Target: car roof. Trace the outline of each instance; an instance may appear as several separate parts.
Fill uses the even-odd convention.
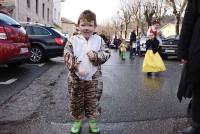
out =
[[[45,25],[40,23],[30,22],[18,22],[23,26],[38,26],[49,27]]]

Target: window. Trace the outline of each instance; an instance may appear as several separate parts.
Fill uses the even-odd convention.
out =
[[[27,22],[30,22],[31,20],[31,18],[27,17]]]
[[[54,19],[56,22],[56,8],[54,8]]]
[[[47,10],[47,21],[49,21],[49,16],[50,18],[49,13],[49,7]]]
[[[27,0],[27,8],[30,8],[30,0]]]
[[[32,35],[33,34],[32,29],[30,26],[24,26],[25,29],[28,35]]]
[[[42,7],[42,16],[44,20],[45,14],[45,4],[43,2]]]
[[[58,14],[58,21],[60,22],[61,21],[60,18],[60,11]]]
[[[32,35],[46,35],[46,36],[51,34],[45,29],[45,28],[33,26],[33,28],[32,26],[34,34]]]
[[[36,12],[38,15],[38,0],[36,0]]]

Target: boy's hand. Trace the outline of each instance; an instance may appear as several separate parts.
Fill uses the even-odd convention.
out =
[[[94,60],[95,59],[95,55],[93,51],[90,49],[89,49],[87,53],[88,56],[90,60]]]
[[[77,61],[77,57],[73,57],[73,55],[69,54],[65,56],[64,59],[65,64],[66,64],[69,69],[70,70],[77,69],[78,64],[79,65],[81,61]]]
[[[84,68],[79,68],[79,72],[80,76],[84,77],[86,74],[86,69]]]
[[[73,62],[72,55],[70,54],[68,54],[64,56],[64,61],[68,68],[71,69],[73,65],[72,66]]]

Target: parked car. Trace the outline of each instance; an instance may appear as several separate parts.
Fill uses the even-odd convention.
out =
[[[114,38],[109,45],[109,48],[113,49],[117,49],[117,47],[114,43]]]
[[[50,58],[52,58],[63,55],[64,47],[67,41],[67,38],[59,31],[52,27],[51,27],[36,23],[24,22],[20,24],[23,25],[27,32],[29,37],[29,41],[31,45],[31,53],[30,61],[33,63],[39,63],[44,61]]]
[[[160,53],[163,58],[167,59],[169,55],[170,56],[176,56],[178,55],[178,51],[176,50],[178,50],[178,46],[179,36],[178,36],[172,35],[174,36],[170,36],[162,40],[162,45],[160,45]]]
[[[31,47],[29,43],[28,42],[28,36],[25,30],[19,23],[9,16],[5,14],[1,13],[0,14],[0,64],[6,64],[9,66],[13,67],[19,65],[23,63],[28,59],[30,58],[31,54],[30,49],[31,51]]]
[[[70,37],[68,33],[62,33],[65,38],[67,38],[68,41]]]

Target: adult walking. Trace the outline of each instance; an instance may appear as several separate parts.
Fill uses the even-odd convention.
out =
[[[131,33],[130,38],[130,58],[134,57],[133,56],[133,53],[135,56],[136,52],[136,34],[134,29]]]
[[[182,63],[187,64],[188,70],[187,68],[188,78],[191,80],[192,86],[192,126],[183,130],[182,133],[185,134],[200,134],[200,50],[200,33],[199,35],[200,27],[200,1],[198,0],[188,0],[188,2],[185,13],[184,17],[181,31],[180,35],[179,48],[178,47],[179,53],[179,59],[180,57]]]
[[[116,34],[113,41],[113,45],[114,44],[117,49],[119,45],[119,40]]]

